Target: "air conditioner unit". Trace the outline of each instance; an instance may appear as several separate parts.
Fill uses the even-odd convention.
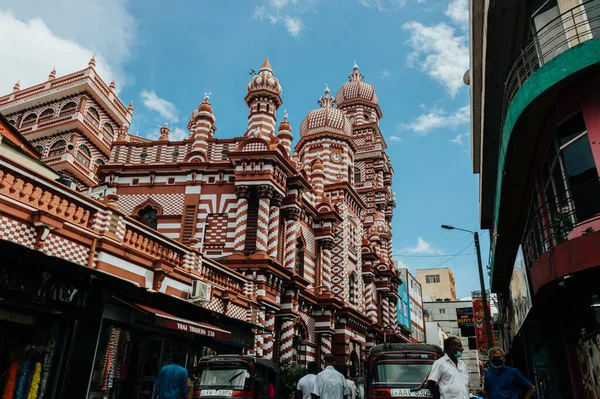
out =
[[[211,289],[211,285],[206,283],[199,280],[192,281],[192,283],[188,298],[189,301],[194,302],[206,302],[206,303],[210,301]]]

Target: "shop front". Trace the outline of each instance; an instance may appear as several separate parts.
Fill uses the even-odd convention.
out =
[[[196,321],[145,305],[126,301],[119,298],[113,297],[105,303],[102,327],[89,391],[88,399],[114,398],[152,399],[155,382],[162,367],[172,362],[176,358],[183,358],[183,366],[188,370],[190,389],[197,372],[197,365],[203,356],[230,353],[239,353],[252,347],[243,343],[232,341],[232,332],[205,322]]]

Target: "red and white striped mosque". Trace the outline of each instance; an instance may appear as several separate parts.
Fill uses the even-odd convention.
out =
[[[102,298],[135,297],[137,302],[153,299],[144,309],[165,320],[177,320],[180,331],[190,326],[206,326],[208,339],[222,333],[216,347],[234,336],[225,326],[239,322],[253,333],[245,353],[276,361],[319,362],[324,354],[334,352],[340,364],[357,367],[373,345],[387,339],[400,343],[410,339],[397,323],[399,272],[393,267],[391,222],[396,199],[391,188],[393,171],[379,124],[382,113],[373,86],[365,81],[356,64],[334,97],[327,86],[319,101],[320,107],[309,112],[298,128],[293,129],[284,110],[281,122],[282,88],[267,59],[247,85],[248,126],[245,132],[216,133],[218,109],[213,109],[207,94],[189,118],[189,136],[182,141],[172,140],[168,126],[161,127],[159,140],[152,140],[127,133],[134,111],[133,105],[125,106],[116,95],[114,81],[108,85],[96,74],[94,58],[85,69],[59,78],[53,70],[46,81],[27,89],[15,84],[13,92],[0,98],[2,144],[0,154],[0,239],[35,253],[66,261],[51,273],[69,270],[70,276],[89,275],[97,279],[115,278]],[[108,306],[98,305],[106,321]]]

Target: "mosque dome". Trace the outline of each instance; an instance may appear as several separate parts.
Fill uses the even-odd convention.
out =
[[[302,122],[300,126],[300,133],[301,137],[305,137],[311,135],[325,132],[348,136],[352,137],[352,127],[350,122],[342,111],[333,106],[335,101],[330,95],[329,89],[326,85],[325,91],[325,95],[319,99],[320,108],[310,111],[306,117]]]
[[[349,76],[349,81],[344,84],[336,94],[335,100],[339,108],[356,102],[367,102],[377,106],[378,102],[378,98],[372,85],[363,81],[364,77],[359,71],[356,63],[354,62],[353,71]]]

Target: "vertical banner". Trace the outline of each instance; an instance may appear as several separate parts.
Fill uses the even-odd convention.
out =
[[[490,347],[484,327],[484,311],[482,298],[477,298],[473,300],[473,307],[475,327],[476,338],[478,351],[481,358],[485,360],[487,359],[488,350]],[[489,302],[488,304],[488,310],[489,308]]]

